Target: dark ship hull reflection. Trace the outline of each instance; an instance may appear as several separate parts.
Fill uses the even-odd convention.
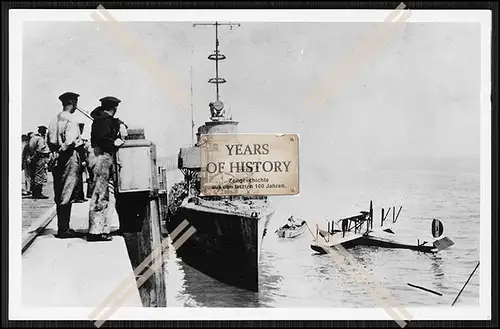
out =
[[[179,259],[177,267],[182,274],[182,287],[174,303],[182,305],[184,307],[240,307],[244,308],[248,307],[252,308],[259,307],[261,298],[260,293],[239,288],[234,286],[228,285],[209,276],[184,262]]]

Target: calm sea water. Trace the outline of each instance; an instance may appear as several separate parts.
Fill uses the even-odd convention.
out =
[[[378,307],[377,301],[372,294],[374,283],[380,283],[390,294],[395,304],[412,307],[441,305],[450,306],[479,260],[480,220],[480,190],[479,159],[461,159],[439,160],[426,159],[365,167],[352,166],[348,169],[342,168],[317,168],[301,173],[301,192],[299,197],[276,197],[271,199],[276,211],[264,242],[260,270],[260,293],[249,292],[225,285],[184,264],[176,257],[172,247],[167,267],[168,276],[167,301],[169,306],[180,307]],[[317,222],[321,224],[327,219],[331,220],[357,214],[362,210],[368,210],[370,199],[374,202],[374,228],[380,223],[381,207],[403,207],[394,230],[398,235],[409,239],[432,242],[430,227],[433,218],[441,220],[444,225],[444,234],[456,243],[448,249],[434,256],[406,250],[383,249],[372,247],[358,247],[349,250],[356,261],[345,268],[329,255],[318,255],[310,247],[312,236],[307,230],[302,236],[292,239],[280,239],[273,233],[290,215],[299,216],[311,223]],[[471,279],[456,305],[479,305],[479,268]],[[410,287],[408,282],[442,293],[439,296]]]

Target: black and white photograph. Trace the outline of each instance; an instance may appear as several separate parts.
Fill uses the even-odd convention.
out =
[[[392,10],[323,10],[319,11],[243,10],[109,10],[101,6],[93,10],[10,10],[10,173],[9,177],[10,319],[91,320],[99,328],[106,320],[263,320],[407,320],[491,320],[491,48],[491,11],[415,10],[402,5]],[[204,175],[209,169],[201,155],[207,136],[244,136],[242,144],[211,145],[235,157],[229,168],[249,175],[230,178],[233,194],[204,194]],[[289,186],[272,178],[293,168],[287,177],[297,179]],[[264,138],[284,138],[292,148],[283,149]],[[266,154],[279,154],[270,161]]]

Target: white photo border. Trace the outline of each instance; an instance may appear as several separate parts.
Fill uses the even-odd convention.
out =
[[[9,300],[9,320],[87,320],[94,308],[57,307],[39,308],[23,308],[21,300],[22,293],[21,280],[21,192],[21,162],[20,142],[22,115],[22,55],[23,23],[29,21],[93,21],[91,14],[98,10],[9,10],[9,161]],[[481,23],[481,144],[480,259],[480,305],[476,307],[448,307],[406,308],[413,316],[412,320],[491,320],[491,114],[491,39],[492,17],[490,10],[411,10],[411,15],[406,22],[448,22]],[[392,320],[383,308],[334,308],[326,312],[324,308],[132,308],[122,307],[108,320],[375,320]],[[199,21],[266,22],[383,22],[392,10],[107,10],[118,21],[149,21],[194,22]]]

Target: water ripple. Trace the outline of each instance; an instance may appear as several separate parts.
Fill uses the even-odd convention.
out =
[[[308,218],[338,218],[345,215],[345,211],[358,211],[352,204],[360,204],[364,211],[369,202],[368,196],[374,200],[376,224],[382,206],[403,205],[403,210],[395,230],[398,235],[421,241],[432,241],[430,223],[434,217],[442,220],[445,226],[445,234],[455,242],[454,246],[435,256],[404,250],[358,247],[349,250],[362,268],[351,265],[344,268],[328,255],[318,255],[310,249],[311,239],[309,232],[296,239],[283,240],[270,233],[264,245],[260,270],[260,293],[252,293],[224,285],[185,265],[174,256],[169,265],[170,275],[174,283],[169,284],[170,304],[189,307],[376,307],[382,301],[372,296],[374,284],[381,284],[398,305],[427,307],[435,305],[450,306],[479,259],[479,176],[475,174],[455,172],[448,166],[440,166],[447,169],[439,172],[434,168],[426,170],[395,171],[387,168],[376,173],[369,171],[361,173],[359,177],[337,175],[331,179],[335,186],[326,186],[320,181],[307,183],[318,187],[308,195],[300,195],[300,202],[292,198],[272,198],[277,210],[271,225],[277,228],[292,213]],[[477,271],[456,305],[479,305],[479,271]],[[440,296],[410,287],[408,282],[440,292]]]

